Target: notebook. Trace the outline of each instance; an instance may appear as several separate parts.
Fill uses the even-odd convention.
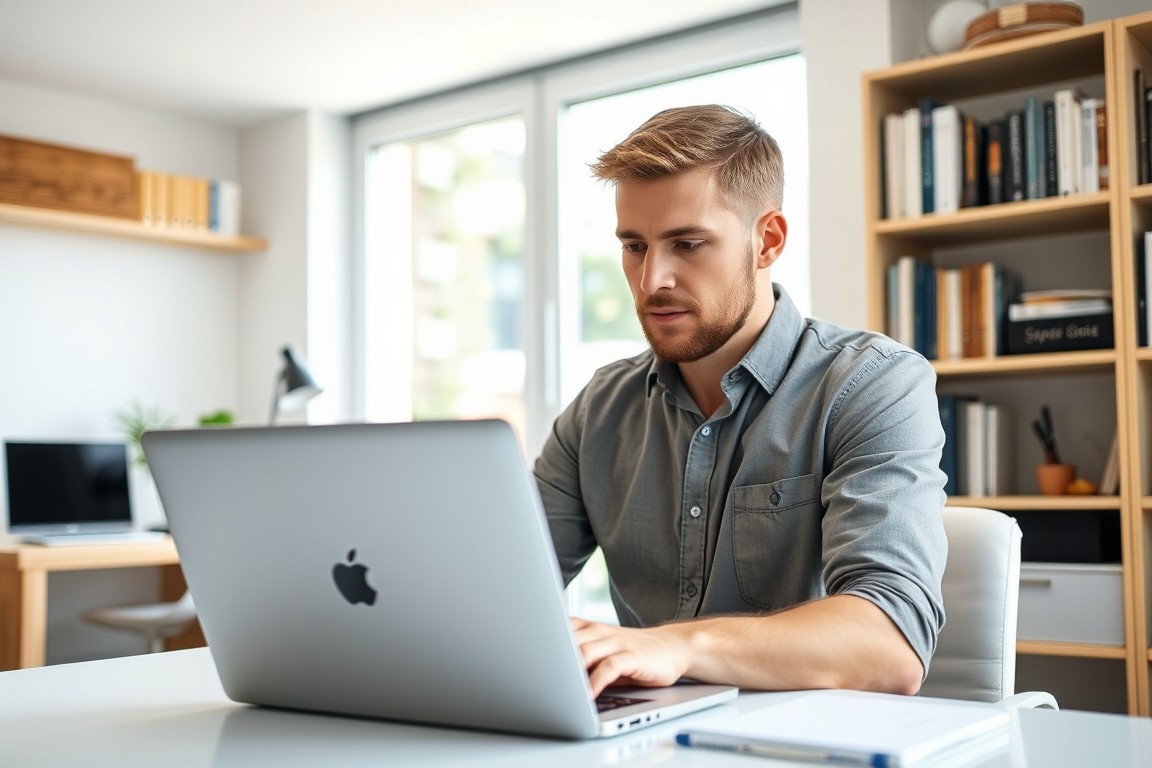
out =
[[[535,485],[511,427],[500,420],[209,429],[146,433],[143,445],[224,690],[234,700],[268,706],[432,724],[570,738],[589,738],[623,733],[732,699],[736,688],[685,683],[661,689],[611,689],[623,704],[598,715],[569,627],[560,574]]]
[[[813,691],[787,698],[781,702],[717,722],[702,722],[676,736],[679,745],[796,761],[892,768],[920,765],[975,764],[978,758],[1008,748],[1010,715],[1005,708],[988,704],[844,691]]]

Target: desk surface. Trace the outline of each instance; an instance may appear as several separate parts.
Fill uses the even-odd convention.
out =
[[[597,766],[729,765],[744,768],[788,764],[770,760],[675,747],[672,737],[686,723],[765,706],[791,694],[744,694],[734,703],[617,738],[577,743],[286,712],[239,705],[224,697],[208,648],[158,654],[0,673],[0,754],[5,765],[28,767],[73,765],[164,766],[187,768],[250,766],[478,766],[571,768]],[[1146,767],[1152,764],[1152,720],[1072,711],[1021,710],[1014,715],[1012,743],[1008,749],[975,764],[987,767],[1075,768]]]

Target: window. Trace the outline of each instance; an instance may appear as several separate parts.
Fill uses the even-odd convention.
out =
[[[360,116],[354,123],[359,251],[353,279],[359,288],[354,315],[354,409],[367,420],[390,421],[418,418],[501,416],[517,427],[529,462],[539,450],[554,418],[600,365],[641,351],[645,345],[620,268],[612,190],[592,179],[586,165],[659,109],[693,103],[724,103],[752,114],[777,139],[785,155],[785,213],[789,222],[789,245],[772,272],[806,314],[810,303],[807,248],[807,132],[804,63],[797,51],[800,24],[794,5],[703,30]],[[593,618],[612,619],[602,564],[594,558],[571,591],[574,610]]]

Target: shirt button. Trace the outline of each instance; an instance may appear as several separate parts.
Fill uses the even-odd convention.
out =
[[[779,505],[782,499],[781,495],[778,490],[774,490],[770,496],[770,500],[773,505]]]
[[[701,431],[701,434],[705,437],[709,437],[712,431],[711,426],[704,426]]]
[[[686,589],[686,592],[689,597],[694,597],[697,593],[697,587],[693,584],[689,584]]]
[[[700,506],[695,505],[691,507],[689,514],[693,518],[698,518],[702,514],[702,510]]]

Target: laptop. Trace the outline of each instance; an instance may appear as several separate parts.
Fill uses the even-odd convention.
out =
[[[439,725],[577,739],[616,735],[731,700],[737,688],[684,683],[664,688],[611,689],[606,711],[599,713],[569,627],[560,574],[534,481],[510,425],[498,420],[162,431],[144,434],[143,445],[225,693],[237,701],[268,706]]]
[[[133,530],[133,515],[130,497],[127,449],[123,442],[92,439],[65,441],[12,439],[4,442],[6,531],[26,543],[64,545],[116,542],[162,538],[160,533]]]

